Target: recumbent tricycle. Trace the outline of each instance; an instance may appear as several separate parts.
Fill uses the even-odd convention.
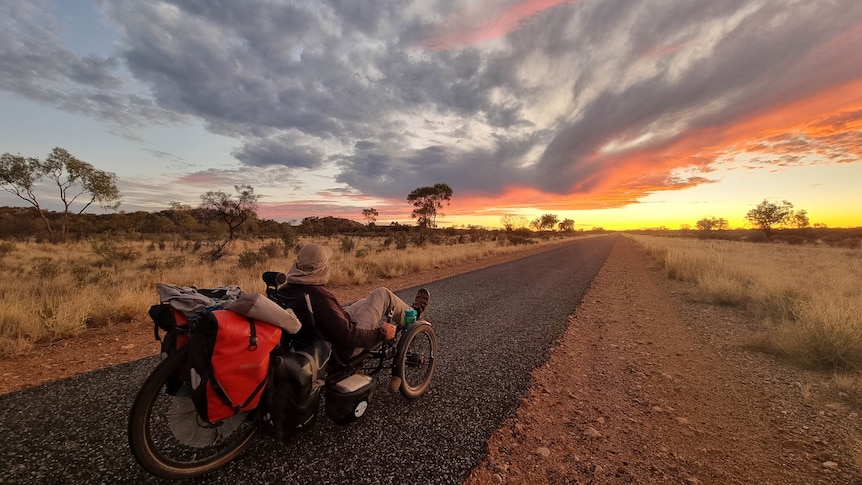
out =
[[[262,274],[266,287],[266,296],[283,308],[292,310],[301,323],[302,329],[294,334],[283,332],[276,346],[269,354],[266,381],[252,409],[237,407],[230,417],[213,421],[202,416],[192,389],[200,379],[189,359],[189,342],[206,332],[206,317],[188,319],[174,309],[175,325],[158,326],[168,331],[162,341],[162,360],[147,378],[136,396],[130,412],[128,427],[129,444],[138,463],[150,473],[167,479],[184,479],[204,475],[224,466],[242,453],[260,429],[281,442],[311,427],[317,419],[322,396],[327,416],[339,425],[353,422],[364,414],[375,387],[374,375],[384,370],[391,370],[393,384],[406,399],[418,399],[428,390],[435,368],[436,338],[432,325],[423,320],[397,327],[395,338],[364,351],[347,362],[340,362],[315,330],[314,317],[308,298],[287,298],[276,291],[286,278],[284,273],[268,271]],[[254,324],[250,335],[255,338]],[[206,295],[208,290],[196,290]]]

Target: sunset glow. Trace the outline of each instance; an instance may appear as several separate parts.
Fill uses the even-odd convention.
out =
[[[747,227],[744,214],[762,200],[790,201],[814,222],[832,227],[862,227],[862,61],[862,2],[838,0],[827,9],[806,1],[766,0],[730,4],[695,0],[608,2],[584,0],[492,0],[371,5],[274,2],[242,8],[224,4],[203,9],[180,2],[67,2],[38,0],[24,8],[0,7],[6,49],[0,56],[0,105],[9,116],[0,119],[1,152],[42,158],[56,145],[119,177],[124,211],[165,209],[170,200],[197,206],[201,193],[250,184],[260,196],[259,216],[286,222],[330,215],[365,222],[362,209],[376,208],[378,224],[413,223],[406,197],[413,188],[446,182],[455,193],[438,220],[439,225],[500,227],[500,218],[513,214],[531,220],[548,213],[574,220],[576,229],[680,228],[705,217],[725,217],[732,227]],[[21,204],[7,192],[0,192],[0,205]]]

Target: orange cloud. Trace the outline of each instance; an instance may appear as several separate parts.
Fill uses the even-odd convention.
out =
[[[449,209],[452,215],[467,215],[482,211],[488,215],[501,215],[515,211],[532,209],[542,211],[608,209],[639,203],[642,198],[654,192],[686,189],[715,181],[704,176],[713,170],[712,165],[728,155],[741,154],[767,154],[755,161],[759,164],[780,167],[810,162],[810,156],[819,157],[829,163],[862,161],[862,80],[847,83],[790,103],[734,120],[726,126],[714,126],[687,132],[672,142],[661,147],[641,148],[610,156],[595,154],[581,165],[601,167],[572,186],[568,194],[552,194],[525,187],[509,186],[499,195],[462,195],[457,197],[457,205]],[[686,177],[674,176],[680,169],[691,174]]]

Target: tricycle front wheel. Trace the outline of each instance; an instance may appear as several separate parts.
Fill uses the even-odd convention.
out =
[[[418,322],[409,326],[400,338],[394,364],[394,375],[402,380],[398,391],[407,399],[417,399],[426,393],[430,385],[435,368],[435,358],[437,350],[436,336],[431,325],[426,322]]]

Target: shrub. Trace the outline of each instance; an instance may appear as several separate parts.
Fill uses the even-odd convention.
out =
[[[8,241],[0,241],[0,259],[1,259],[15,250],[15,243]]]
[[[349,237],[342,237],[340,243],[340,250],[344,253],[350,253],[354,250],[355,246],[355,242],[353,238]]]
[[[801,245],[805,243],[806,241],[805,237],[797,235],[791,235],[786,238],[788,244],[795,245]]]
[[[141,254],[126,236],[118,232],[113,232],[100,235],[92,241],[91,245],[94,253],[99,256],[107,263],[115,266],[119,263],[136,259]]]
[[[20,337],[14,338],[4,337],[0,336],[0,358],[7,358],[17,356],[25,353],[33,348],[33,344],[30,340]]]
[[[399,233],[394,236],[394,240],[396,247],[396,249],[401,250],[405,250],[408,245],[408,238],[406,234],[402,233]]]
[[[413,233],[411,242],[418,248],[423,248],[428,241],[428,236],[425,231],[419,231]]]
[[[141,265],[142,269],[153,270],[158,270],[163,267],[163,260],[158,257],[151,257],[146,259],[146,260],[142,266]]]
[[[507,242],[512,245],[521,245],[532,244],[535,242],[530,238],[515,234],[510,234],[507,238]]]
[[[90,277],[92,273],[92,267],[82,263],[78,263],[71,267],[70,273],[77,286],[82,287],[90,283]]]
[[[84,331],[90,310],[90,305],[88,300],[84,298],[74,301],[70,301],[59,298],[51,298],[43,300],[38,314],[46,331],[48,337],[52,339],[59,339],[77,335]]]
[[[42,280],[49,280],[53,279],[61,273],[61,269],[59,265],[51,259],[45,258],[41,258],[35,262],[33,268],[33,274]]]
[[[283,253],[283,248],[281,244],[274,242],[261,246],[259,250],[259,253],[266,256],[266,260],[273,258],[278,257],[280,253]]]
[[[284,257],[289,257],[290,249],[296,245],[298,241],[298,237],[296,231],[292,226],[285,224],[284,223],[281,227],[280,237],[283,244],[283,249],[282,247]]]
[[[261,256],[266,257],[257,251],[245,251],[239,254],[238,259],[238,266],[241,268],[245,268],[247,269],[252,268],[260,262],[264,262],[269,259],[261,260]]]
[[[165,267],[170,268],[178,268],[184,266],[188,263],[188,258],[183,255],[177,255],[166,258],[165,263]]]
[[[851,237],[839,241],[835,243],[835,246],[845,248],[855,249],[860,247],[860,243],[862,243],[862,238],[858,237]]]

